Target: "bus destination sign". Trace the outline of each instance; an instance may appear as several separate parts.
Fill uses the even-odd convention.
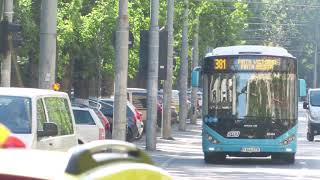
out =
[[[230,71],[228,70],[235,71],[277,71],[281,69],[283,69],[284,62],[288,62],[289,61],[276,57],[269,57],[265,56],[259,57],[254,57],[249,57],[228,58],[223,57],[215,58],[210,61],[212,62],[208,61],[211,65],[210,65],[213,70],[218,71]],[[292,64],[291,62],[287,65]]]
[[[239,66],[239,70],[252,70],[265,71],[269,71],[274,69],[275,67],[280,65],[280,60],[275,58],[274,59],[268,58],[264,58],[266,59],[259,59],[255,60],[247,59],[238,59],[237,63],[238,63]]]

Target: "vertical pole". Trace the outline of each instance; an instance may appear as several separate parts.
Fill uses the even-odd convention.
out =
[[[188,70],[188,11],[189,5],[188,0],[184,0],[184,5],[185,7],[183,17],[183,21],[182,40],[181,55],[180,66],[180,70],[179,83],[180,87],[179,98],[179,130],[184,131],[186,130],[186,122],[188,110],[187,98]]]
[[[199,16],[197,16],[196,22],[196,26],[193,43],[193,56],[192,69],[198,66],[199,60],[199,50],[198,46],[199,40]],[[192,124],[196,124],[197,120],[197,115],[196,110],[198,103],[197,104],[198,100],[197,95],[198,88],[193,87],[192,90],[191,98],[192,102],[191,101],[192,107],[193,112],[192,110],[191,122]]]
[[[164,121],[164,125],[162,137],[165,139],[171,139],[171,111],[172,91],[172,87],[173,81],[172,76],[173,78],[173,48],[174,38],[173,34],[174,30],[173,24],[174,14],[174,0],[168,0],[167,3],[167,21],[168,37],[167,68],[167,80],[165,81],[164,88],[164,95],[163,112],[164,116],[163,117]]]
[[[158,74],[159,40],[159,28],[158,24],[159,6],[159,0],[151,0],[151,22],[149,35],[150,39],[149,43],[148,74],[148,100],[147,104],[148,108],[147,113],[147,123],[146,146],[146,150],[156,150],[156,131],[157,109],[157,104],[158,82]]]
[[[12,44],[12,33],[9,32],[8,37],[8,45],[9,49],[5,55],[2,62],[1,63],[1,86],[4,87],[10,87],[11,81],[11,62]],[[13,0],[5,0],[4,3],[4,18],[7,18],[9,24],[12,23],[13,17]]]
[[[117,23],[116,40],[116,62],[115,83],[115,90],[114,113],[113,131],[112,138],[115,139],[124,141],[126,138],[126,114],[127,92],[127,84],[128,62],[128,49],[129,33],[128,10],[128,0],[119,0],[119,14]]]
[[[318,62],[317,64],[318,58],[318,43],[316,40],[315,44],[315,48],[314,61],[314,80],[313,85],[314,83],[314,88],[317,88],[317,66]]]
[[[0,0],[0,19],[1,21],[3,17],[4,7],[4,0]]]
[[[57,23],[57,0],[42,0],[41,7],[41,11],[40,34],[40,50],[39,73],[39,88],[46,89],[51,89],[52,84],[55,82],[56,66],[56,45]]]

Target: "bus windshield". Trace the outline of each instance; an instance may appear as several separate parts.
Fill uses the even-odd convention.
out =
[[[310,96],[310,101],[312,106],[320,106],[320,91],[311,91]]]
[[[257,119],[261,118],[282,119],[296,119],[295,101],[296,91],[296,78],[295,74],[292,74],[280,72],[233,72],[231,73],[218,73],[208,74],[208,93],[209,97],[208,106],[209,115],[219,118],[232,118],[240,120],[253,118]]]

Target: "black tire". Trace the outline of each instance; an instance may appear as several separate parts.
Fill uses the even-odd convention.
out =
[[[276,154],[272,154],[271,157],[273,161],[281,163],[290,164],[294,164],[295,160],[295,153],[274,153]]]
[[[83,141],[82,142],[79,138],[78,140],[78,144],[81,145],[79,144],[84,144]]]
[[[132,129],[133,128],[128,127],[126,137],[126,141],[131,142],[133,142],[136,138],[137,135],[136,135]]]
[[[226,154],[222,153],[206,152],[204,154],[204,159],[205,163],[212,164],[222,163],[224,162],[226,158]]]
[[[105,139],[112,139],[112,132],[107,130],[105,134]]]
[[[132,132],[133,131],[129,128],[127,128],[126,137],[126,141],[131,142],[133,141]]]
[[[285,154],[282,158],[285,163],[290,164],[294,164],[295,160],[295,154],[291,153],[286,153],[288,154]]]
[[[314,135],[312,133],[308,132],[307,133],[307,140],[311,142],[314,141]]]

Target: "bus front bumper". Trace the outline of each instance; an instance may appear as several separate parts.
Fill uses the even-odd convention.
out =
[[[202,142],[203,152],[228,152],[232,153],[233,152],[247,154],[255,154],[264,153],[268,154],[273,153],[295,153],[297,149],[297,142],[296,137],[297,127],[293,128],[283,135],[275,139],[233,139],[225,138],[220,135],[216,132],[211,129],[207,126],[204,126],[203,131],[204,129]],[[228,154],[230,153],[225,153]]]
[[[289,144],[291,145],[281,146],[277,146],[257,145],[224,145],[222,144],[218,145],[214,144],[216,145],[211,144],[208,142],[209,143],[203,145],[203,151],[206,152],[227,152],[231,153],[233,152],[247,154],[269,153],[281,152],[294,153],[296,152],[296,146],[294,145],[295,143]]]

